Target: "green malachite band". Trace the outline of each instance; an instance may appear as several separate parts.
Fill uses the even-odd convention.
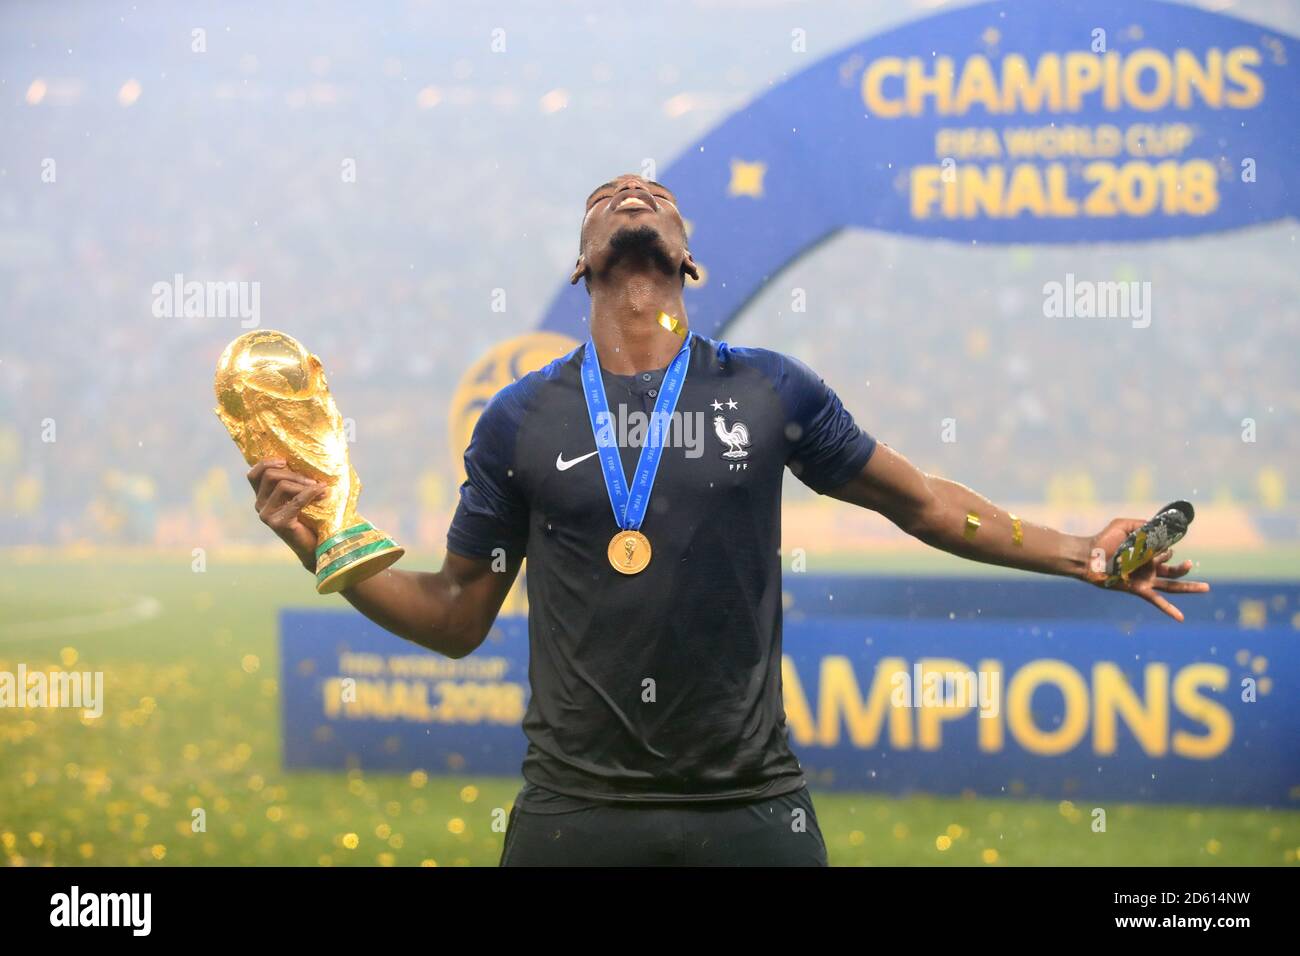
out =
[[[351,551],[370,543],[388,537],[383,531],[371,530],[357,535],[345,540],[330,550],[317,556],[316,562],[318,567],[323,567]]]
[[[332,536],[317,546],[315,554],[318,558],[332,547],[336,545],[346,538],[362,532],[373,530],[373,526],[368,522],[361,523],[341,531]]]
[[[380,550],[394,548],[396,544],[390,539],[386,538],[357,549],[342,556],[323,569],[317,571],[317,581],[322,581],[341,568],[367,555]]]

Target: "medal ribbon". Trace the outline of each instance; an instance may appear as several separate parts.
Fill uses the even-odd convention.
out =
[[[584,351],[582,374],[585,397],[610,503],[618,526],[625,530],[638,530],[644,519],[662,455],[663,443],[688,370],[692,333],[688,333],[683,344],[665,373],[651,419],[645,443],[642,447],[630,489],[627,483],[618,450],[594,342],[589,338]]]

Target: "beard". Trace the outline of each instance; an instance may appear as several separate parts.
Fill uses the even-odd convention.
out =
[[[673,260],[659,232],[649,224],[622,227],[610,238],[609,245],[611,255],[607,263],[607,269],[624,262],[639,263],[646,263],[669,275],[677,271],[678,266]]]

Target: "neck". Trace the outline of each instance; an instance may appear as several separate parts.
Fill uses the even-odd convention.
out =
[[[615,374],[632,374],[659,369],[669,365],[683,344],[683,338],[659,324],[659,316],[662,312],[686,322],[686,317],[680,287],[667,288],[653,279],[639,277],[622,283],[615,289],[605,289],[593,284],[591,302],[592,308],[590,329],[601,367]]]

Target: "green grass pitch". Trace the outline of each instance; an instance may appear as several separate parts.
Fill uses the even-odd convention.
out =
[[[206,573],[193,573],[190,555],[24,557],[0,554],[0,671],[62,663],[105,672],[106,714],[88,723],[73,711],[0,709],[0,860],[13,865],[70,864],[163,865],[495,865],[503,837],[492,825],[515,798],[518,779],[426,777],[422,774],[286,773],[281,770],[276,611],[284,605],[345,607],[340,598],[317,598],[309,576],[287,561],[208,562]],[[1300,843],[1300,811],[1122,805],[1109,808],[1107,833],[1093,833],[1088,808],[1040,801],[914,797],[814,792],[820,819],[833,864],[1006,865],[1276,865],[1295,864]],[[1290,577],[1300,569],[1300,550],[1259,555],[1221,555],[1203,561],[1206,577]],[[835,569],[969,574],[980,569],[942,556],[838,560]],[[206,832],[192,832],[195,809],[205,813]]]

